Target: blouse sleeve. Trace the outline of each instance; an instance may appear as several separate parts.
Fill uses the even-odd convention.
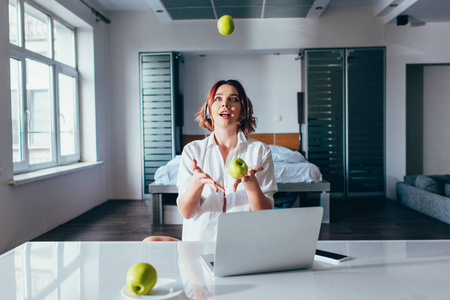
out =
[[[256,173],[256,177],[258,180],[261,189],[265,196],[270,199],[273,208],[274,206],[274,195],[278,190],[278,189],[274,174],[274,165],[270,149],[265,155],[260,165],[264,169],[261,171]]]
[[[189,186],[191,179],[193,175],[192,167],[193,161],[193,156],[190,150],[190,149],[189,145],[186,145],[182,153],[178,171],[177,181],[178,195],[177,200],[185,193]]]

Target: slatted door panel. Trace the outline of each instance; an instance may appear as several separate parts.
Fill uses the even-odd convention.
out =
[[[154,181],[154,176],[157,169],[173,158],[174,154],[174,136],[173,111],[174,101],[172,83],[173,85],[172,58],[172,53],[162,54],[141,54],[141,99],[143,143],[143,162],[144,184],[144,193],[148,195],[148,185]]]
[[[384,162],[384,67],[384,49],[376,49],[352,49],[348,50],[347,66],[348,132],[348,193],[375,193],[384,194],[385,189]]]
[[[344,138],[343,86],[344,79],[343,66],[344,54],[343,50],[315,50],[311,51],[306,51],[307,75],[308,131],[308,160],[319,167],[324,179],[330,182],[333,193],[343,193],[345,181],[344,156],[344,146],[343,142]]]

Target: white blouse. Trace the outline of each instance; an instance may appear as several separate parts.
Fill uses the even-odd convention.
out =
[[[179,168],[177,181],[178,195],[177,202],[186,191],[191,181],[193,173],[192,169],[193,159],[197,159],[197,165],[214,180],[225,188],[226,200],[226,212],[250,211],[250,206],[243,182],[239,184],[235,194],[232,189],[236,179],[232,178],[228,171],[228,164],[236,157],[242,158],[246,162],[249,167],[256,166],[262,166],[263,170],[256,173],[256,177],[263,193],[274,204],[273,196],[278,190],[274,175],[274,167],[270,148],[266,144],[244,136],[243,131],[239,131],[238,136],[238,143],[236,147],[228,156],[225,165],[217,143],[216,144],[213,133],[205,139],[191,142],[184,147]],[[205,185],[203,189],[197,214],[192,219],[184,219],[183,226],[182,241],[215,241],[216,237],[218,216],[223,212],[224,193],[219,189],[217,193],[209,185]]]

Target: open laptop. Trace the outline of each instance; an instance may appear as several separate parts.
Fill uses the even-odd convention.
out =
[[[215,254],[203,254],[201,258],[206,268],[210,270],[214,276],[222,277],[226,276],[269,272],[310,268],[313,263],[322,220],[323,207],[307,207],[305,208],[297,208],[266,210],[246,212],[224,213],[219,215]]]

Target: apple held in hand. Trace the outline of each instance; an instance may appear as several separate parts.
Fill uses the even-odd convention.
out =
[[[127,285],[130,290],[134,293],[138,295],[144,295],[148,293],[152,290],[155,285],[157,281],[157,273],[154,267],[147,263],[137,263],[131,267],[128,271],[126,278]]]
[[[218,30],[220,34],[225,35],[229,35],[233,33],[234,29],[234,23],[233,18],[229,15],[224,15],[218,20],[217,24]]]
[[[235,158],[230,162],[229,167],[229,172],[232,177],[236,179],[238,179],[242,177],[247,174],[248,170],[248,167],[244,160],[240,158]]]

